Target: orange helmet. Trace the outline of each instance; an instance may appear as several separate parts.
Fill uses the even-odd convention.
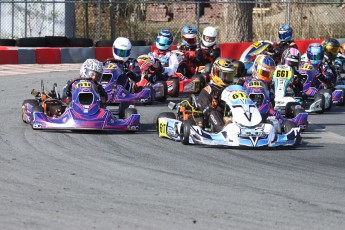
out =
[[[254,62],[253,67],[253,77],[257,79],[262,80],[268,83],[269,82],[272,80],[272,76],[275,68],[275,63],[273,59],[270,56],[266,55],[258,55]]]

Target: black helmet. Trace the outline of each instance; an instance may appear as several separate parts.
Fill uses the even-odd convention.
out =
[[[338,40],[333,38],[329,38],[322,42],[322,45],[324,49],[324,51],[327,56],[327,57],[332,59],[336,57],[339,52],[340,48],[340,44]]]

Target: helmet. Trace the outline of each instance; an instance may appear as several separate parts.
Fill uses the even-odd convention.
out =
[[[292,40],[293,30],[290,26],[286,24],[287,25],[283,25],[279,27],[278,32],[278,36],[281,42],[282,41],[290,41]]]
[[[207,47],[209,47],[213,46],[216,42],[217,35],[217,31],[215,27],[209,26],[210,27],[206,27],[203,31],[202,38],[202,44]]]
[[[324,57],[324,50],[321,44],[319,43],[313,43],[309,45],[307,51],[307,56],[309,60],[313,66],[314,67],[318,66],[320,64]]]
[[[220,57],[214,61],[212,68],[212,81],[217,85],[221,86],[225,86],[233,82],[235,75],[235,71],[234,67],[232,63],[229,59]]]
[[[127,61],[130,55],[131,50],[132,46],[130,41],[128,38],[122,37],[117,37],[113,44],[113,55],[116,60],[118,60]]]
[[[339,49],[340,53],[345,54],[345,43],[342,43],[340,46],[340,51]]]
[[[296,70],[298,69],[301,61],[301,55],[298,49],[294,48],[288,48],[283,52],[281,60],[282,65],[283,64],[285,64],[293,68]]]
[[[187,47],[192,47],[197,45],[197,37],[198,33],[197,29],[193,26],[187,26],[189,25],[182,27],[181,37],[182,35],[182,40],[183,44]]]
[[[340,48],[340,44],[338,40],[333,38],[330,38],[326,40],[322,43],[323,49],[324,47],[324,52],[327,56],[327,57],[332,59],[336,57],[339,52]]]
[[[273,59],[270,56],[266,55],[258,55],[255,60],[253,66],[253,74],[254,78],[267,82],[267,83],[271,81],[272,77],[275,67],[275,63]]]
[[[82,65],[80,69],[80,77],[86,79],[91,78],[98,81],[101,77],[103,73],[103,63],[95,59],[87,59]]]
[[[156,39],[156,47],[160,50],[168,50],[172,44],[173,40],[173,36],[171,32],[168,30],[161,30],[158,34],[158,35]]]
[[[145,73],[155,62],[154,58],[150,57],[152,56],[146,55],[140,55],[137,59],[139,67],[140,67],[141,73]]]

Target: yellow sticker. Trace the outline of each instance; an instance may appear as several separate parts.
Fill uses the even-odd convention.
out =
[[[279,68],[275,70],[274,75],[277,78],[281,78],[288,79],[292,78],[292,71],[287,69],[281,69]]]
[[[162,137],[166,137],[167,135],[166,130],[167,132],[167,124],[168,122],[166,120],[159,118],[159,122],[158,126],[159,130],[159,136]]]
[[[118,69],[118,66],[116,64],[110,63],[107,67],[107,69]]]
[[[91,83],[89,82],[79,82],[76,86],[76,88],[90,88],[91,87]]]
[[[262,42],[260,41],[258,41],[254,43],[251,45],[255,48],[257,48],[261,46],[262,44]]]
[[[248,99],[248,95],[247,94],[243,92],[238,91],[236,92],[232,92],[229,94],[229,98],[232,100]]]
[[[248,87],[251,88],[260,88],[264,87],[263,83],[260,81],[251,81],[248,83]]]

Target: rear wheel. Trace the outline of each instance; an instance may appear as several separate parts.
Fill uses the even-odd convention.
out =
[[[323,94],[325,97],[325,110],[327,111],[331,109],[333,104],[332,101],[332,90],[328,89],[322,89],[317,93]],[[327,96],[326,98],[325,94],[329,94],[328,98]],[[326,108],[326,104],[328,105]],[[329,101],[326,101],[327,100]],[[327,102],[329,103],[326,103]]]
[[[168,90],[167,83],[164,81],[159,81],[159,84],[160,82],[163,86],[164,96],[157,99],[156,100],[160,102],[165,102],[167,98],[168,94]]]
[[[319,93],[315,96],[314,101],[314,102],[320,100],[321,100],[320,103],[321,111],[316,111],[316,113],[320,114],[324,113],[325,109],[325,96],[322,94]]]
[[[293,128],[297,127],[295,123],[291,121],[286,121],[283,126],[283,132],[286,133],[290,132]]]
[[[124,118],[126,119],[130,117],[132,117],[130,116],[134,114],[138,114],[138,113],[137,109],[133,108],[126,108],[124,112]]]
[[[189,120],[182,122],[181,133],[180,132],[181,143],[184,145],[189,145],[189,140],[190,132],[191,122]]]
[[[173,97],[178,97],[179,95],[179,80],[175,78],[172,79],[172,84],[173,90],[170,96]]]
[[[125,116],[125,110],[129,107],[129,103],[125,102],[121,102],[119,105],[119,109],[117,110],[119,110],[118,115],[119,119],[123,119]]]
[[[294,111],[296,107],[296,106],[301,105],[297,102],[288,102],[285,107],[285,117],[288,118],[293,118],[294,116]]]
[[[201,75],[197,75],[196,78],[199,79],[200,84],[199,82],[199,88],[197,92],[195,93],[200,93],[201,90],[206,86],[206,82],[205,78]]]

